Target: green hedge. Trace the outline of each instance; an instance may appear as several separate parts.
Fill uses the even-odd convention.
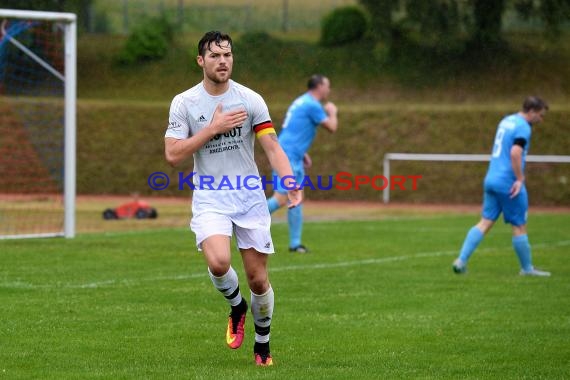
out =
[[[325,46],[337,46],[357,41],[363,38],[369,28],[369,22],[365,12],[360,8],[356,6],[346,6],[335,9],[323,18],[321,32],[321,43]]]
[[[344,171],[357,175],[382,175],[382,159],[386,152],[433,153],[490,153],[496,124],[503,115],[496,110],[466,109],[430,110],[402,108],[355,111],[346,110],[340,107],[340,128],[334,136],[321,130],[310,152],[313,159],[313,166],[308,172],[312,179],[319,175],[329,176]],[[173,169],[166,164],[163,153],[163,139],[168,117],[168,104],[153,106],[140,106],[120,104],[108,106],[80,102],[78,118],[78,194],[125,194],[138,193],[144,195],[183,195],[177,189],[177,173],[181,170],[192,171],[191,159],[179,168]],[[481,184],[487,166],[482,163],[393,162],[392,175],[422,175],[417,191],[392,191],[392,200],[401,202],[458,203],[479,203],[481,199]],[[527,178],[531,204],[540,205],[570,205],[570,165],[528,164]],[[570,141],[569,111],[553,111],[548,114],[545,123],[535,127],[530,154],[567,154]],[[359,200],[381,200],[382,193],[367,186],[357,191],[308,191],[308,199]],[[163,191],[152,191],[147,184],[147,177],[154,171],[163,171],[171,177],[170,189]],[[256,158],[263,174],[270,175],[270,170],[265,156],[257,144]],[[275,123],[280,126],[286,108],[269,106]]]
[[[169,47],[173,38],[173,27],[167,19],[163,17],[151,18],[146,20],[136,27],[129,36],[120,52],[116,58],[118,63],[124,65],[132,65],[138,63],[162,59],[167,55]]]

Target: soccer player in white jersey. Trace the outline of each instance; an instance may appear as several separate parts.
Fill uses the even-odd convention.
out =
[[[257,365],[266,366],[273,364],[269,346],[270,330],[274,305],[274,294],[268,278],[267,265],[268,255],[274,252],[270,229],[270,217],[266,204],[262,181],[254,160],[254,141],[256,136],[270,161],[272,167],[284,181],[284,185],[288,187],[289,207],[296,207],[301,201],[302,193],[297,190],[289,161],[279,144],[265,103],[261,96],[250,89],[231,80],[233,64],[232,39],[226,34],[216,31],[210,31],[199,40],[197,62],[203,70],[203,81],[186,91],[174,97],[170,108],[169,123],[165,136],[165,158],[173,167],[191,155],[194,159],[192,212],[191,229],[195,234],[197,246],[203,253],[207,263],[209,275],[214,285],[228,301],[231,307],[226,334],[226,344],[233,349],[239,348],[243,342],[247,303],[240,292],[237,274],[231,266],[230,239],[234,232],[251,293],[250,299],[255,331],[254,358]]]
[[[465,272],[468,260],[484,237],[491,229],[502,212],[504,221],[512,225],[512,245],[521,265],[520,274],[528,276],[550,276],[549,272],[538,270],[532,266],[531,249],[526,229],[528,210],[528,199],[524,175],[526,156],[530,146],[532,130],[532,125],[541,123],[549,106],[543,100],[535,96],[529,96],[524,101],[521,110],[502,119],[497,128],[488,171],[484,181],[484,192],[482,216],[478,224],[472,227],[468,232],[458,257],[452,264],[453,272],[460,274]]]

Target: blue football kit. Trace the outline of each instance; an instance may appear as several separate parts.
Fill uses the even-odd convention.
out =
[[[526,188],[523,184],[517,196],[511,197],[510,191],[516,179],[511,160],[511,148],[516,144],[523,147],[522,164],[522,169],[524,173],[526,155],[530,146],[531,126],[519,113],[508,116],[501,120],[497,128],[488,171],[484,181],[484,192],[482,217],[495,222],[502,212],[505,222],[519,227],[527,224],[528,198]],[[477,226],[473,226],[468,232],[463,244],[458,259],[453,263],[453,268],[456,273],[464,273],[466,263],[484,237],[484,233]],[[522,273],[550,275],[546,272],[535,271],[532,265],[531,249],[527,233],[519,235],[513,235],[512,240],[513,248],[519,260]]]
[[[278,137],[280,145],[288,157],[292,168],[296,183],[302,184],[305,176],[303,160],[304,156],[312,144],[315,138],[319,124],[326,120],[328,116],[320,102],[308,92],[299,97],[290,105],[285,118],[282,129]],[[303,207],[302,204],[288,210],[288,220],[290,236],[290,249],[306,248],[301,245],[302,229],[302,211]],[[279,193],[286,194],[287,190],[281,183],[281,179],[277,179],[277,173],[273,172],[274,184],[274,190]],[[275,197],[271,197],[268,201],[268,207],[271,214],[280,207]]]
[[[326,120],[328,116],[320,102],[307,92],[299,97],[292,103],[287,112],[282,129],[279,135],[279,143],[289,159],[298,185],[303,182],[304,174],[303,158],[315,139],[319,124]],[[275,186],[275,190],[281,193],[286,193],[287,189],[283,188],[279,182]]]
[[[487,219],[496,221],[502,211],[505,222],[517,226],[526,225],[528,206],[528,197],[526,189],[523,183],[520,193],[515,197],[511,199],[510,190],[516,179],[511,160],[511,149],[515,142],[523,143],[522,169],[524,173],[526,155],[530,146],[531,132],[531,126],[520,114],[513,114],[506,117],[499,123],[495,137],[489,168],[484,181],[484,195],[482,216]]]

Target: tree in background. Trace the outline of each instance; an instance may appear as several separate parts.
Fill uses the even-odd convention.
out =
[[[481,46],[488,45],[497,45],[501,40],[502,16],[505,10],[506,2],[505,0],[471,0],[473,14],[474,24],[472,37],[472,41],[477,45]]]
[[[538,3],[533,0],[514,0],[514,6],[518,13],[526,20],[537,17],[543,21],[545,25],[545,32],[548,38],[552,40],[559,36],[560,32],[560,26],[566,21],[570,20],[570,0],[542,0]]]
[[[539,18],[544,25],[545,34],[551,38],[557,37],[560,32],[560,25],[570,19],[570,0],[437,0],[433,1],[413,0],[360,0],[361,4],[367,9],[371,17],[372,27],[374,35],[390,44],[395,41],[394,36],[399,36],[403,33],[409,37],[414,34],[425,43],[431,43],[439,41],[446,43],[452,39],[462,39],[469,42],[469,46],[495,45],[503,43],[502,32],[502,19],[506,10],[511,6],[524,18]]]
[[[360,3],[369,11],[370,16],[372,32],[381,39],[390,39],[393,31],[393,22],[392,15],[398,5],[398,1],[388,0],[360,0]]]
[[[406,28],[415,30],[422,39],[428,42],[441,41],[445,41],[456,38],[460,35],[466,21],[461,8],[457,1],[437,1],[407,0],[405,10],[407,16],[403,21]]]

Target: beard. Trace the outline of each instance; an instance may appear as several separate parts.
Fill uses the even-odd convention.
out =
[[[218,72],[214,70],[205,72],[208,79],[214,83],[219,84],[227,83],[231,76],[232,71],[230,67],[228,70],[224,72]]]

